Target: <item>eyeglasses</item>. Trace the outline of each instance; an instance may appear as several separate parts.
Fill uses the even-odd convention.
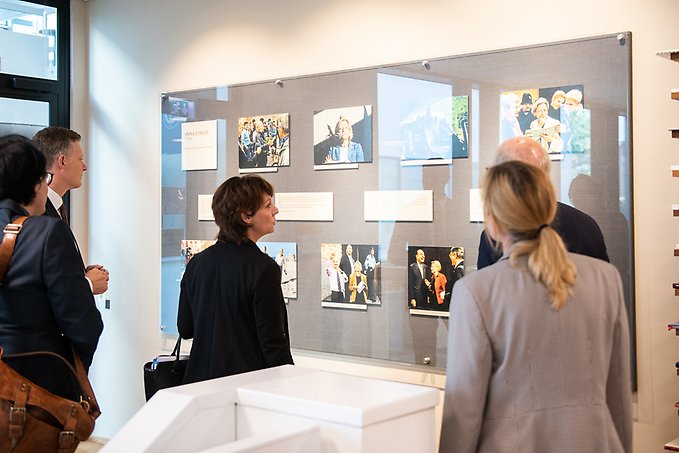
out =
[[[44,176],[44,180],[48,186],[52,182],[53,178],[53,173],[49,172],[47,172]]]

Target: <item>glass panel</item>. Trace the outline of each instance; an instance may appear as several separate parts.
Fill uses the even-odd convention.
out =
[[[53,80],[57,80],[57,8],[16,0],[0,0],[0,72],[10,74]]]
[[[11,134],[19,134],[31,138],[40,130],[49,125],[49,102],[35,101],[0,97],[0,136]]]
[[[602,228],[611,261],[621,272],[634,333],[633,284],[630,115],[631,63],[631,35],[621,34],[552,44],[363,69],[230,86],[224,96],[219,89],[174,93],[163,97],[163,245],[162,316],[164,332],[175,332],[177,301],[183,261],[181,240],[213,240],[218,230],[212,221],[198,219],[199,194],[209,196],[226,177],[249,172],[263,173],[279,194],[333,192],[332,221],[278,219],[275,233],[262,241],[295,244],[296,298],[289,297],[288,312],[292,347],[298,348],[445,368],[448,300],[439,290],[413,305],[409,293],[409,272],[418,250],[423,249],[428,268],[435,259],[449,276],[454,260],[463,255],[467,274],[475,271],[480,235],[484,227],[476,202],[481,179],[499,143],[512,135],[535,134],[552,156],[552,177],[560,200],[589,213]],[[182,137],[177,122],[188,124],[210,121],[226,122],[226,146],[216,146],[217,168],[182,170]],[[366,214],[367,198],[390,191],[432,194],[430,205],[434,220],[371,220]],[[338,304],[332,300],[340,292],[331,257],[341,264],[351,243],[351,260],[360,262],[368,279],[365,298]],[[246,158],[254,153],[255,132],[267,138],[267,156],[259,165]],[[354,131],[347,145],[340,141],[345,119]],[[283,155],[288,156],[289,165],[277,165]],[[202,244],[195,242],[190,253],[198,252]],[[334,148],[341,162],[332,164]],[[412,202],[413,212],[422,207]],[[401,215],[412,213],[409,205]]]
[[[212,194],[214,190],[226,177],[226,155],[223,131],[220,135],[219,152],[216,171],[208,172],[183,171],[182,152],[182,125],[215,118],[211,115],[216,105],[225,104],[218,100],[221,96],[219,89],[208,89],[162,97],[162,128],[161,132],[162,148],[161,164],[162,168],[161,267],[162,294],[161,331],[172,334],[177,334],[176,320],[178,307],[179,285],[188,256],[199,251],[194,243],[182,249],[182,240],[213,239],[216,235],[216,228],[213,222],[198,222],[198,213],[196,202],[200,194]],[[206,115],[206,106],[212,107],[207,110],[210,114]]]

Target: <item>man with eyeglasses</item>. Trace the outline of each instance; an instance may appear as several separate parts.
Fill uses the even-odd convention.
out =
[[[81,144],[81,136],[77,132],[61,127],[48,127],[38,132],[33,139],[33,145],[45,155],[48,172],[46,179],[48,183],[48,198],[46,204],[45,215],[60,218],[69,224],[69,217],[63,201],[64,194],[69,190],[79,188],[82,184],[82,177],[87,168],[84,162],[83,151]],[[108,288],[109,273],[101,264],[90,264],[85,269],[86,277],[90,283],[93,294],[97,295],[105,292]],[[74,235],[74,242],[78,245]]]

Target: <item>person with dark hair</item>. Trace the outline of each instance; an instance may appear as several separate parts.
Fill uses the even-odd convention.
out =
[[[47,170],[52,173],[53,177],[48,189],[48,198],[46,202],[45,215],[61,219],[70,224],[69,217],[64,204],[63,197],[69,190],[79,188],[82,184],[83,173],[88,169],[84,162],[80,134],[67,128],[54,126],[42,129],[34,136],[33,141],[34,146],[45,155]],[[84,264],[86,277],[94,294],[103,294],[108,289],[109,271],[99,264],[90,264],[86,268]],[[73,235],[73,242],[78,243]]]
[[[16,135],[0,137],[0,230],[21,216],[29,216],[24,222],[18,235],[5,279],[0,285],[0,344],[5,354],[45,351],[56,353],[73,364],[72,349],[78,354],[86,369],[90,367],[103,327],[101,316],[96,307],[84,273],[82,262],[67,225],[58,219],[43,215],[47,198],[47,187],[53,175],[46,172],[46,159],[27,138]],[[36,384],[62,397],[78,400],[80,394],[76,383],[63,363],[47,356],[7,360],[8,365]]]
[[[177,324],[181,338],[194,339],[184,378],[185,384],[292,363],[286,308],[281,287],[281,270],[274,260],[258,248],[256,242],[263,236],[274,232],[278,210],[272,201],[274,190],[270,183],[256,175],[229,178],[214,192],[212,204],[213,215],[219,230],[216,243],[191,259],[182,278]]]
[[[522,96],[521,100],[521,104],[518,116],[518,120],[522,134],[524,134],[530,128],[530,124],[536,119],[532,112],[532,108],[533,102],[531,93],[525,92]]]
[[[551,227],[557,210],[554,188],[547,173],[537,167],[518,161],[508,161],[489,168],[482,184],[484,218],[488,233],[502,247],[503,257],[497,263],[461,278],[454,287],[450,312],[446,381],[439,452],[592,452],[607,453],[632,452],[632,404],[629,329],[620,275],[614,266],[601,260],[568,252],[559,233]]]

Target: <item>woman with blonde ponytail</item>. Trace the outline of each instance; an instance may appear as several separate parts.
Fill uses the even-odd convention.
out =
[[[466,276],[455,284],[451,300],[446,386],[440,452],[541,452],[545,451],[630,452],[632,427],[628,321],[620,277],[614,266],[600,260],[568,252],[560,236],[551,226],[556,210],[555,193],[548,174],[539,168],[517,161],[509,161],[489,168],[482,186],[486,230],[502,249],[503,257],[497,263]]]

